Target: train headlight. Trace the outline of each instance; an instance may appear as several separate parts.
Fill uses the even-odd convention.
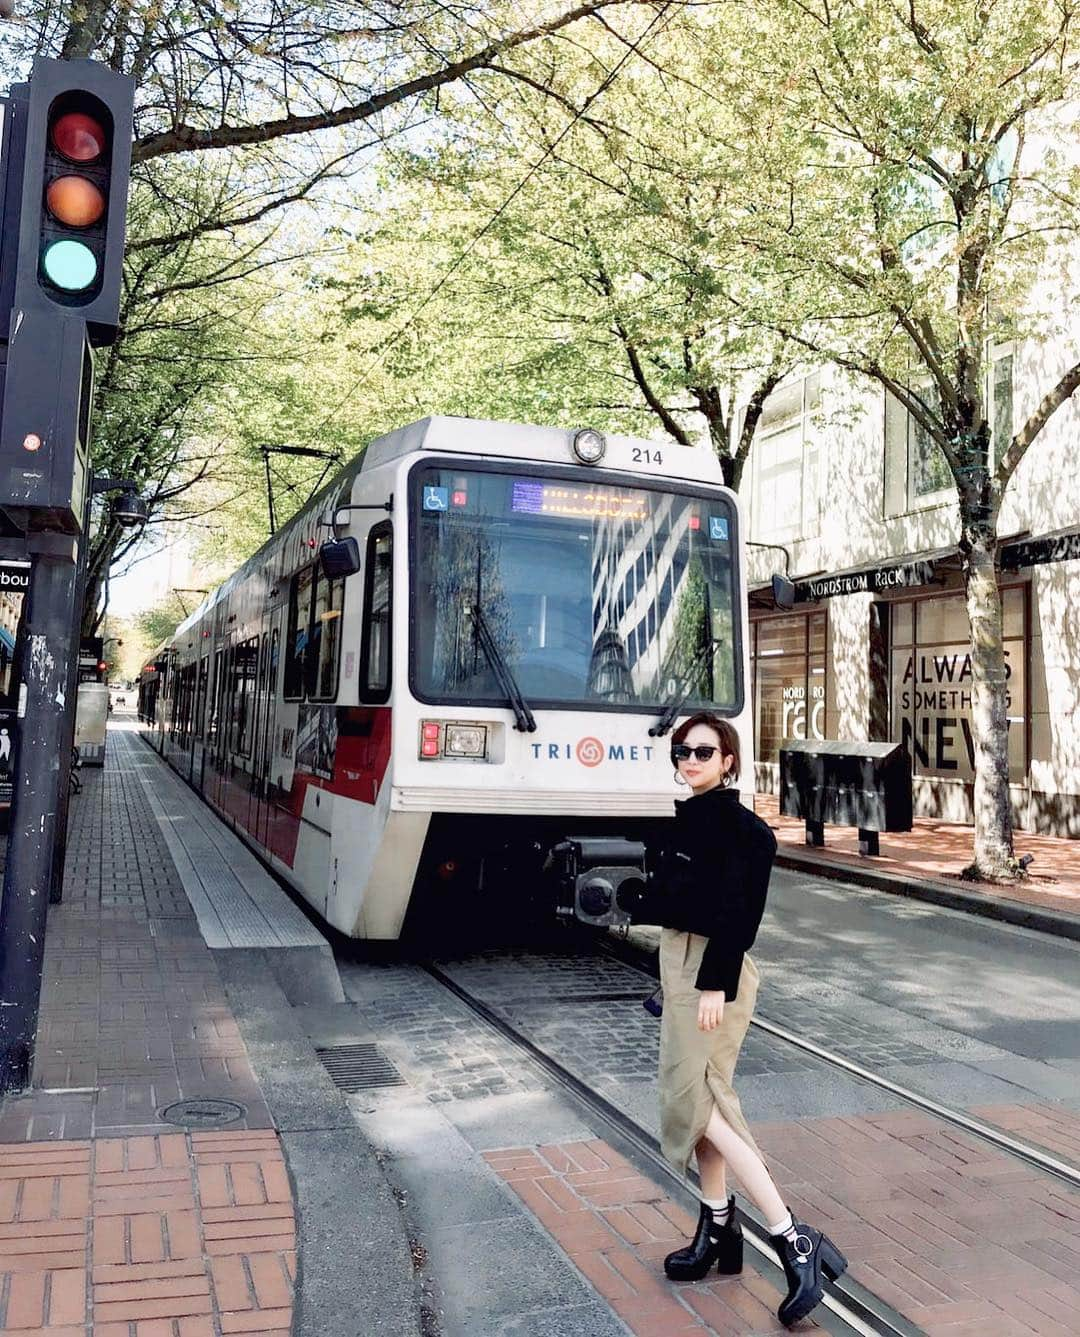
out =
[[[579,461],[586,464],[596,464],[603,458],[606,451],[606,440],[601,433],[593,429],[581,429],[574,434],[572,441],[573,452]]]
[[[486,724],[466,723],[446,723],[439,721],[428,720],[420,722],[419,757],[424,760],[449,759],[466,759],[483,760],[488,757],[489,748],[490,726]]]
[[[487,727],[482,725],[446,725],[444,737],[444,756],[452,757],[484,758],[487,750]]]

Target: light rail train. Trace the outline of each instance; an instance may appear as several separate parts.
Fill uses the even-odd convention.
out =
[[[139,680],[139,715],[145,736],[247,842],[335,928],[355,938],[397,939],[420,903],[460,913],[547,895],[544,864],[551,847],[569,835],[653,839],[671,816],[676,789],[665,735],[674,714],[705,706],[731,719],[741,734],[744,777],[752,776],[743,537],[738,506],[712,453],[618,436],[433,416],[377,439],[192,614],[147,665]]]

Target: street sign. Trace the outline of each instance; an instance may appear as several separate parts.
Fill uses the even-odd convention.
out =
[[[7,593],[27,593],[30,585],[31,563],[27,561],[0,560],[0,594]]]

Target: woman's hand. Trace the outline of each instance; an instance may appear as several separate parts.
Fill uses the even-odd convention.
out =
[[[708,1032],[717,1028],[722,1023],[724,1006],[726,996],[723,991],[702,991],[699,998],[698,1021],[698,1026],[700,1030]]]

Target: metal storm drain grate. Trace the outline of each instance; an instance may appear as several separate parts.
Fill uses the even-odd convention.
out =
[[[211,1128],[224,1126],[242,1119],[247,1112],[244,1106],[231,1100],[212,1098],[194,1098],[173,1103],[161,1110],[159,1116],[164,1121],[186,1128]]]
[[[346,1092],[355,1092],[382,1087],[406,1085],[405,1079],[375,1044],[352,1044],[318,1049],[317,1054],[337,1087]]]

